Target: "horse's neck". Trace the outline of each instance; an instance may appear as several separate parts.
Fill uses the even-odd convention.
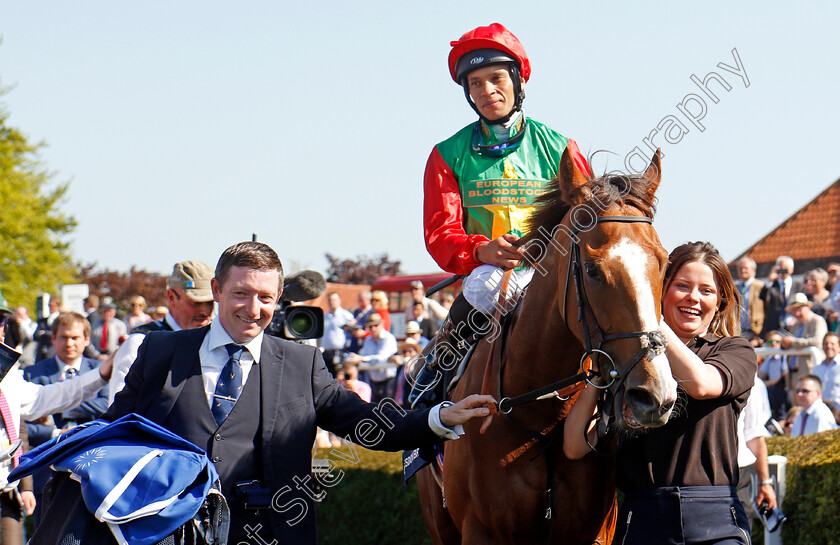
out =
[[[514,328],[510,335],[502,387],[506,395],[518,395],[575,374],[578,370],[581,347],[579,342],[566,325],[559,306],[565,304],[565,300],[558,302],[559,292],[563,290],[558,285],[557,276],[551,274],[544,276],[536,272],[522,303]]]

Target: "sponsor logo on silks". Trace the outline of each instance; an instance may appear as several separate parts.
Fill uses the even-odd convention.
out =
[[[496,179],[468,180],[462,183],[462,200],[465,207],[479,207],[513,205],[523,206],[532,205],[536,199],[546,191],[547,180],[499,178]]]
[[[412,476],[418,471],[433,462],[436,452],[437,444],[434,449],[427,448],[410,450],[412,451],[403,451],[403,460],[404,482],[407,483]]]
[[[484,61],[484,57],[482,56],[475,56],[470,62],[470,64],[476,64],[480,63]]]

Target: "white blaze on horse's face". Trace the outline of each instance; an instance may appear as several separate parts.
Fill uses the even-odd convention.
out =
[[[654,298],[650,286],[659,281],[659,278],[650,278],[648,274],[648,262],[649,256],[639,245],[625,236],[616,244],[610,248],[607,255],[615,262],[620,263],[624,267],[634,292],[638,315],[640,319],[641,330],[646,332],[659,330]],[[664,353],[655,357],[652,361],[658,375],[657,380],[664,387],[669,398],[673,398],[676,394],[676,382],[673,378],[667,358]]]

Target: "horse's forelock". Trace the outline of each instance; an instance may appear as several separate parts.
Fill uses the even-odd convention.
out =
[[[572,194],[566,195],[557,177],[549,182],[547,191],[536,200],[536,209],[529,219],[526,230],[527,234],[521,242],[522,245],[532,238],[540,236],[540,233],[551,232],[563,219],[568,212],[575,204],[590,201],[596,206],[616,207],[632,206],[648,217],[654,218],[656,199],[641,175],[606,175],[595,178],[586,176],[587,184],[572,190]]]

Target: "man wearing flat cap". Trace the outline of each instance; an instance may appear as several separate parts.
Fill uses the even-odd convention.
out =
[[[822,340],[827,332],[827,324],[822,317],[811,311],[812,303],[804,293],[795,293],[790,299],[784,311],[794,317],[796,321],[790,330],[794,337],[788,336],[782,338],[782,348],[803,348],[814,347],[820,350],[820,361],[824,357],[821,352]],[[796,356],[789,360],[790,372],[790,385],[796,384],[800,377],[809,374],[816,363],[811,356]]]
[[[213,297],[211,287],[211,281],[214,276],[213,268],[204,262],[192,260],[176,263],[170,276],[167,280],[167,290],[168,312],[162,320],[150,322],[136,327],[117,352],[109,385],[109,404],[113,402],[115,396],[123,387],[126,374],[136,358],[139,347],[148,333],[152,331],[173,331],[202,327],[210,323],[213,315]]]

